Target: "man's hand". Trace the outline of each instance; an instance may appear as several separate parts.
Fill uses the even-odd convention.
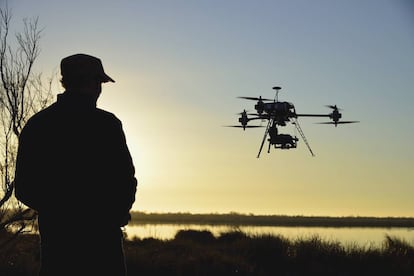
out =
[[[129,212],[121,219],[120,223],[120,227],[126,226],[131,219],[131,216]]]

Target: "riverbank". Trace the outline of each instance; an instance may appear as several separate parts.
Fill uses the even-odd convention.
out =
[[[261,215],[233,213],[223,214],[203,214],[181,213],[159,213],[131,212],[131,224],[178,224],[183,225],[187,224],[210,225],[248,226],[282,226],[337,227],[397,227],[414,228],[414,217],[367,217],[357,216],[339,217],[317,216],[297,216],[275,215]]]
[[[125,253],[129,272],[128,276],[139,275],[167,275],[172,276],[179,275],[183,276],[216,275],[326,275],[414,275],[414,247],[402,240],[387,235],[381,247],[362,247],[355,245],[349,245],[345,246],[335,240],[324,240],[317,236],[305,239],[288,240],[282,236],[262,235],[247,235],[238,231],[223,233],[219,236],[214,236],[210,231],[181,230],[170,240],[161,240],[152,238],[131,240],[125,242]],[[34,276],[39,262],[38,235],[20,235],[13,245],[0,251],[0,275],[17,276]]]

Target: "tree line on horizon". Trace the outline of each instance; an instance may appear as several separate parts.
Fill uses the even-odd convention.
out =
[[[225,214],[212,213],[210,214],[174,213],[150,213],[133,211],[131,214],[131,224],[194,224],[217,225],[241,225],[264,226],[298,226],[343,227],[414,227],[414,217],[364,217],[352,216],[340,217],[318,216],[299,216],[277,215],[265,215],[243,214],[232,212]]]

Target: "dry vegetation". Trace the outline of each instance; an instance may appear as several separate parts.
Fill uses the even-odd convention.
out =
[[[202,275],[414,275],[414,247],[405,241],[393,237],[387,236],[381,247],[376,247],[345,246],[336,241],[330,241],[324,240],[317,236],[305,239],[289,240],[281,236],[262,235],[250,236],[238,231],[223,233],[217,237],[208,231],[182,230],[176,233],[175,238],[170,240],[146,239],[127,240],[125,246],[129,275],[189,275],[193,276]],[[34,235],[21,235],[7,249],[0,252],[0,275],[19,276],[34,276],[39,263],[38,236]]]

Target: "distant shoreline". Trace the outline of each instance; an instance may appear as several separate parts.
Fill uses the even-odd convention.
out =
[[[360,217],[356,216],[340,217],[308,216],[265,215],[257,215],[233,213],[221,214],[202,214],[180,213],[159,213],[131,212],[131,220],[130,224],[176,224],[183,225],[187,224],[208,225],[243,226],[275,226],[308,227],[393,227],[414,228],[414,217]]]

